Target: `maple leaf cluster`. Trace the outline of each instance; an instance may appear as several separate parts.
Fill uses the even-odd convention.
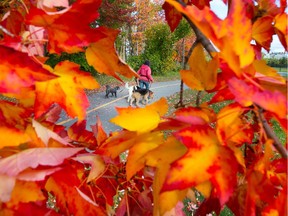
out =
[[[52,68],[45,64],[45,52],[58,54],[84,52],[88,63],[100,73],[104,73],[122,81],[119,75],[131,78],[137,75],[118,55],[113,46],[119,31],[100,26],[92,29],[90,24],[99,18],[100,0],[76,0],[71,4],[67,1],[29,0],[18,1],[10,0],[1,5],[0,42],[1,99],[0,104],[0,215],[143,215],[183,215],[183,199],[188,198],[199,206],[195,214],[204,215],[214,212],[218,214],[226,204],[236,215],[287,215],[287,143],[281,144],[271,129],[270,120],[276,120],[287,132],[287,80],[280,76],[261,59],[261,48],[269,50],[273,34],[277,35],[287,51],[287,18],[285,1],[280,1],[280,7],[272,0],[250,1],[228,1],[228,16],[222,21],[210,10],[209,1],[182,1],[167,0],[163,5],[167,21],[172,31],[176,28],[182,18],[187,19],[196,34],[197,38],[187,62],[188,67],[180,71],[183,82],[189,87],[200,91],[215,92],[214,97],[208,102],[196,107],[189,106],[177,109],[172,115],[167,116],[168,104],[165,97],[143,108],[116,108],[119,115],[109,120],[124,129],[106,134],[98,117],[90,132],[86,129],[86,113],[89,103],[84,90],[98,88],[99,84],[90,74],[80,70],[79,65],[65,60]],[[72,118],[77,117],[78,121],[69,128],[56,124],[63,109]],[[209,105],[224,101],[233,101],[216,113]],[[196,192],[205,198],[199,203],[195,197]],[[218,51],[209,48],[209,40],[215,45]],[[210,60],[206,58],[203,48],[210,54]]]

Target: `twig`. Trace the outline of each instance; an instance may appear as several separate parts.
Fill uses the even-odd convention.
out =
[[[1,30],[8,35],[12,37],[15,37],[15,35],[13,34],[1,25],[0,26],[0,30]]]
[[[263,114],[263,109],[259,107],[258,114],[259,121],[262,123],[263,127],[268,138],[272,139],[274,141],[273,144],[276,149],[281,155],[282,157],[286,159],[288,158],[288,154],[286,149],[283,146],[276,135],[275,134],[265,118]]]
[[[200,103],[200,99],[201,93],[203,91],[198,91],[196,97],[196,107],[199,107]]]

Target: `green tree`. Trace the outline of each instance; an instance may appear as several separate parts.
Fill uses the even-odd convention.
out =
[[[176,69],[173,59],[173,51],[175,40],[174,36],[167,25],[162,23],[160,23],[153,26],[145,31],[145,49],[143,54],[143,58],[150,60],[151,64],[152,73],[155,75],[163,75],[167,73]]]

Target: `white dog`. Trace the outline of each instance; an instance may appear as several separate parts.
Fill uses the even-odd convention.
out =
[[[125,83],[125,88],[128,89],[128,95],[127,102],[129,103],[131,101],[133,92],[138,89],[140,88],[137,86],[129,86],[128,82]]]

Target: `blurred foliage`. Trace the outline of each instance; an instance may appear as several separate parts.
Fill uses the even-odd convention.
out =
[[[264,58],[269,66],[274,67],[283,68],[287,68],[288,66],[288,61],[287,56],[279,57],[277,58],[272,55],[269,57],[264,57]]]

